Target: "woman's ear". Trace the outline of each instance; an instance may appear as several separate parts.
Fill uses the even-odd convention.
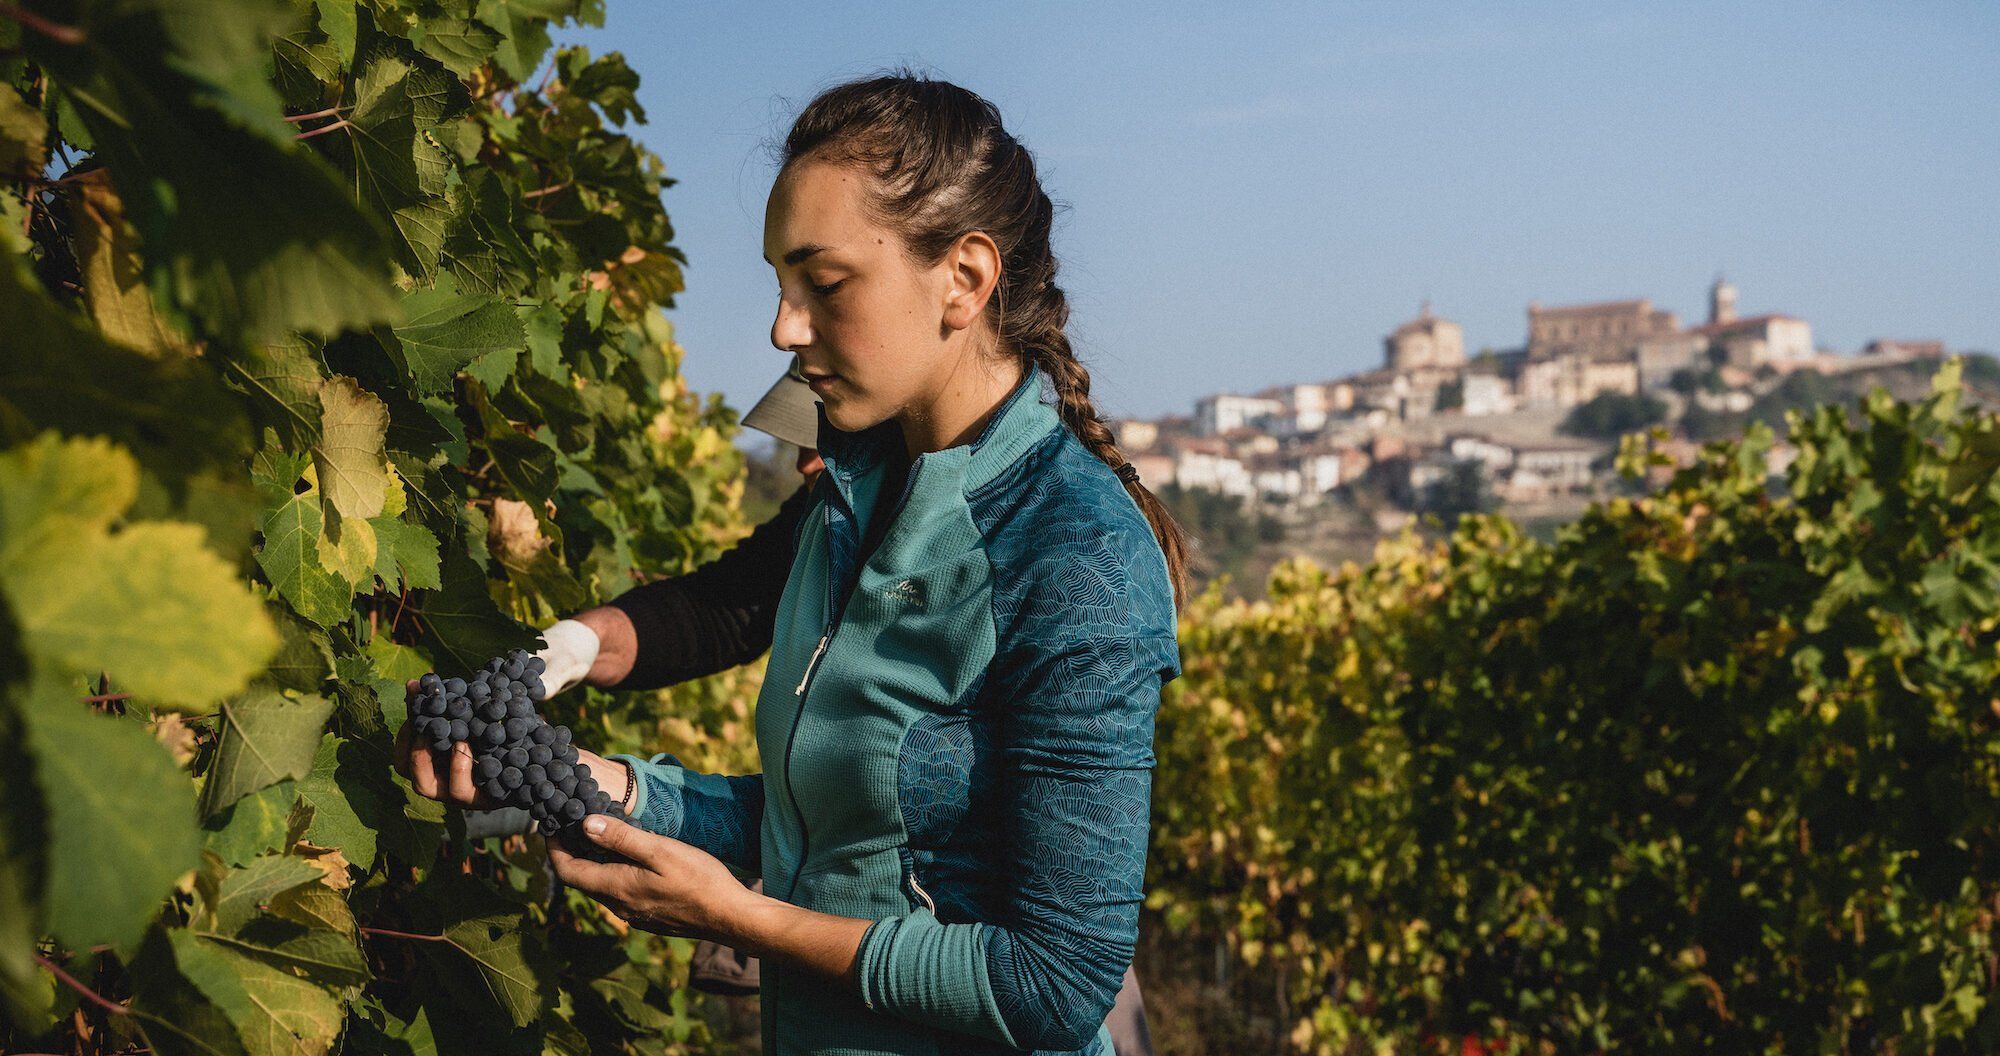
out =
[[[960,237],[947,255],[948,284],[945,293],[943,324],[952,329],[963,330],[972,326],[980,319],[1001,275],[1001,259],[997,244],[984,231],[972,231]]]

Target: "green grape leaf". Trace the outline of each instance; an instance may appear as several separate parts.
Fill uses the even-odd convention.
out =
[[[258,345],[224,353],[220,361],[228,381],[248,397],[253,418],[260,427],[274,428],[288,449],[304,451],[319,443],[325,410],[320,398],[323,374],[311,348],[301,339]]]
[[[330,643],[326,633],[281,610],[274,610],[273,620],[279,631],[282,645],[266,670],[266,675],[279,687],[305,693],[318,692],[332,673],[333,657]]]
[[[489,591],[486,573],[457,546],[446,545],[441,570],[442,585],[438,591],[427,592],[416,607],[430,652],[440,661],[439,671],[463,675],[477,670],[486,660],[515,648],[535,648],[533,632],[498,610]]]
[[[217,698],[239,691],[275,654],[279,638],[260,602],[242,585],[233,568],[207,548],[200,527],[170,522],[143,522],[109,535],[101,527],[129,504],[136,475],[130,456],[100,441],[60,441],[49,434],[34,445],[0,454],[0,585],[30,656],[80,672],[111,671],[123,689],[163,705],[205,711]]]
[[[327,332],[396,319],[385,248],[376,216],[359,209],[281,118],[278,94],[263,78],[273,42],[296,18],[289,4],[270,2],[183,4],[144,2],[84,7],[78,27],[91,46],[72,48],[33,33],[23,41],[88,131],[142,240],[149,278],[178,304],[243,343],[280,340],[290,331]]]
[[[340,994],[289,970],[291,965],[258,952],[182,931],[170,932],[178,966],[200,992],[226,1016],[249,1052],[258,1056],[322,1056],[331,1050],[344,1018]]]
[[[309,773],[334,702],[315,695],[294,701],[267,691],[255,691],[220,705],[218,724],[219,739],[214,762],[202,787],[201,814],[207,817],[247,795],[284,780],[303,778]]]
[[[328,134],[328,151],[351,177],[362,204],[374,215],[388,218],[394,226],[396,255],[406,269],[426,280],[434,273],[445,240],[450,211],[444,196],[448,160],[426,134],[448,116],[463,111],[469,103],[463,84],[429,59],[416,55],[406,40],[376,35],[362,45],[342,102],[346,126]]]
[[[516,1027],[525,1027],[537,1020],[554,988],[549,956],[530,930],[521,927],[520,907],[463,874],[433,873],[425,880],[423,896],[430,911],[425,920],[449,941],[425,944],[425,953],[438,965],[443,982],[461,999],[476,1008],[483,1001],[499,1005]],[[468,959],[477,970],[476,981],[467,979],[454,958]]]
[[[0,355],[0,447],[24,443],[48,428],[73,436],[103,436],[125,445],[164,480],[179,481],[206,467],[235,467],[251,445],[247,421],[227,388],[197,360],[181,358],[158,360],[108,342],[77,314],[61,308],[41,293],[18,256],[8,253],[0,262],[0,317],[6,320],[4,355]],[[204,414],[187,414],[189,407],[202,407]]]
[[[436,289],[413,292],[404,301],[409,321],[394,329],[394,350],[419,393],[443,392],[450,387],[453,376],[482,356],[495,352],[517,351],[526,345],[521,322],[509,305],[489,296],[459,294],[451,277],[444,276]]]
[[[286,845],[290,814],[299,797],[297,782],[288,779],[242,797],[203,820],[204,846],[228,865],[242,865],[262,855],[283,849]]]
[[[477,9],[478,19],[501,32],[503,38],[494,57],[494,62],[516,80],[525,80],[540,63],[551,45],[551,39],[546,29],[548,21],[565,19],[577,11],[577,0],[480,0]]]
[[[460,75],[469,75],[486,61],[501,44],[501,34],[475,19],[461,18],[441,18],[426,21],[419,44],[420,49]]]
[[[256,559],[271,584],[298,614],[323,627],[331,627],[345,620],[351,611],[353,587],[328,570],[320,555],[323,532],[322,514],[316,491],[294,495],[268,513],[260,527],[265,539]]]
[[[271,855],[253,859],[245,867],[226,870],[214,891],[202,921],[201,931],[225,935],[235,934],[247,923],[264,911],[264,906],[280,894],[306,884],[317,883],[324,874],[317,867],[301,858],[282,855]]]
[[[376,573],[391,591],[439,588],[439,544],[436,537],[426,528],[395,517],[384,517],[373,519],[377,543]]]
[[[150,928],[130,969],[135,984],[131,1005],[139,1014],[137,1023],[152,1051],[160,1056],[249,1056],[233,1022],[218,1002],[207,995],[217,991],[238,1007],[249,1004],[242,982],[231,973],[229,964],[184,928]]]
[[[67,680],[37,676],[23,712],[37,782],[47,814],[48,868],[44,907],[48,930],[77,950],[100,942],[127,949],[135,945],[180,876],[198,863],[199,847],[192,790],[183,772],[143,726],[94,713],[79,700]]]

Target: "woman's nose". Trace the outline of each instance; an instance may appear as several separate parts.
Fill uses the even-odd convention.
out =
[[[812,341],[809,313],[790,303],[789,299],[781,295],[779,301],[771,332],[771,343],[781,351],[792,352],[810,345]]]

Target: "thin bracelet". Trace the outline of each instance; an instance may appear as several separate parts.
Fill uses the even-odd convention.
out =
[[[627,770],[628,778],[627,788],[621,798],[620,805],[621,812],[628,817],[631,815],[631,803],[635,797],[637,778],[635,769],[628,760],[616,760]]]

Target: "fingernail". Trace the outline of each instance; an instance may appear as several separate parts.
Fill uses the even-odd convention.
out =
[[[584,820],[583,826],[587,833],[594,835],[602,833],[606,824],[604,818],[600,815],[591,815]]]

